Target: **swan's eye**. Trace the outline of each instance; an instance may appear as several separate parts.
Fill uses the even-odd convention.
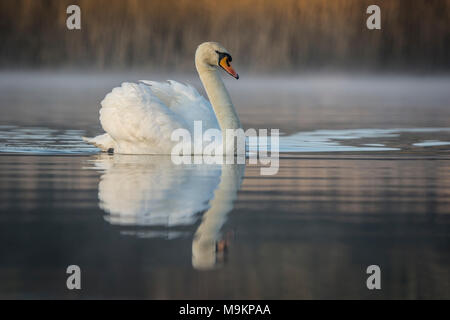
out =
[[[232,57],[228,53],[224,53],[217,51],[215,52],[218,53],[219,56],[218,63],[219,66],[223,66],[225,63],[229,68],[230,66],[230,62],[232,61]]]

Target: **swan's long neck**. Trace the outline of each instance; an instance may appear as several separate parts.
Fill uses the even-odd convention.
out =
[[[217,69],[209,66],[204,66],[197,64],[197,70],[217,118],[220,127],[223,132],[227,129],[236,129],[241,128],[241,124],[233,105],[229,94],[221,78]]]

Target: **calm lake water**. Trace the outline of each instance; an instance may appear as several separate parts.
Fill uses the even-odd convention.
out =
[[[167,156],[134,156],[102,154],[81,140],[81,136],[91,136],[101,132],[98,120],[99,103],[107,92],[122,82],[149,78],[160,80],[172,77],[137,74],[71,74],[44,72],[1,72],[0,80],[0,298],[282,299],[309,299],[450,298],[450,110],[450,77],[426,77],[326,75],[260,78],[241,75],[241,80],[226,80],[244,127],[280,129],[280,167],[277,175],[261,176],[261,165],[174,165]],[[66,267],[74,264],[81,267],[83,289],[71,291],[66,288]],[[374,264],[381,267],[381,290],[368,290],[366,268]],[[189,82],[200,88],[197,78],[184,75],[172,78]]]

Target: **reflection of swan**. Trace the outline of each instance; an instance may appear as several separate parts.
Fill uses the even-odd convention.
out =
[[[231,210],[239,188],[245,165],[174,165],[169,157],[165,156],[111,155],[101,154],[94,162],[95,169],[104,170],[99,183],[99,205],[107,214],[104,219],[114,225],[130,226],[173,227],[179,227],[193,225],[198,221],[200,213],[206,210],[195,234],[192,246],[192,263],[195,268],[202,269],[207,269],[215,266],[217,253],[222,254],[225,243],[220,240],[220,229],[226,221],[226,215]],[[170,237],[177,235],[175,231]],[[152,231],[154,235],[159,233]]]
[[[104,218],[109,222],[116,225],[163,226],[174,226],[191,225],[197,221],[195,214],[208,208],[208,200],[213,197],[213,193],[220,181],[220,166],[216,165],[206,166],[194,165],[190,166],[174,165],[168,156],[161,156],[115,155],[114,156],[101,155],[95,163],[98,168],[106,169],[105,173],[101,176],[99,184],[99,206],[109,214]]]
[[[203,216],[202,222],[196,232],[192,246],[192,263],[195,268],[200,269],[209,269],[215,266],[217,261],[217,252],[224,249],[224,242],[218,242],[220,235],[220,229],[226,221],[226,214],[231,211],[233,207],[233,202],[237,195],[237,191],[239,190],[244,170],[244,165],[223,165],[219,186],[214,193],[214,198],[209,202],[210,207]]]
[[[114,88],[101,102],[100,119],[102,126],[106,133],[86,141],[95,145],[104,150],[114,149],[115,153],[136,154],[170,154],[175,142],[171,141],[171,134],[175,129],[183,128],[194,134],[194,120],[201,120],[203,129],[215,128],[223,130],[241,128],[240,122],[229,95],[218,73],[219,66],[238,80],[239,77],[231,66],[231,56],[224,47],[214,42],[205,42],[198,47],[195,56],[196,67],[211,103],[207,101],[192,87],[173,81],[166,83],[161,83],[143,80],[141,84],[129,83],[123,83],[121,87]],[[234,147],[226,152],[235,153]]]

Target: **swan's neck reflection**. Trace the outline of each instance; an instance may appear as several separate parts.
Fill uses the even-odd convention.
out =
[[[203,216],[202,221],[195,234],[192,246],[192,264],[195,269],[210,269],[217,265],[218,262],[223,262],[222,257],[224,248],[222,242],[218,242],[220,235],[220,231],[227,218],[227,214],[233,209],[233,202],[237,196],[237,191],[239,190],[244,170],[244,165],[222,165],[220,181],[219,185],[215,191],[213,199],[209,200],[210,207]]]
[[[223,260],[224,243],[221,239],[221,229],[227,218],[227,214],[231,211],[241,183],[245,165],[175,165],[168,156],[159,156],[109,155],[103,154],[96,157],[93,161],[95,168],[103,171],[99,184],[99,205],[106,213],[105,220],[114,225],[127,226],[152,227],[151,230],[135,232],[139,236],[153,237],[162,235],[172,238],[180,234],[179,228],[195,224],[200,218],[199,214],[206,210],[196,231],[192,245],[192,264],[195,269],[210,269],[219,265]],[[163,227],[166,231],[157,230]]]

